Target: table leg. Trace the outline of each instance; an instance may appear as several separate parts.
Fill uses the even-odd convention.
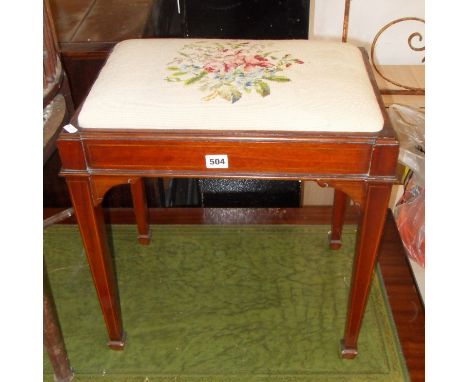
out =
[[[344,358],[354,358],[357,354],[357,342],[371,283],[377,253],[384,224],[391,191],[391,184],[369,184],[362,205],[361,218],[358,230],[352,276],[348,302],[348,311],[344,337],[341,342],[341,356]]]
[[[130,183],[134,211],[137,225],[138,233],[138,239],[139,243],[145,245],[149,244],[150,240],[150,230],[148,221],[149,221],[148,211],[145,191],[144,188],[143,180],[141,177]]]
[[[43,271],[43,332],[44,346],[48,354],[51,365],[53,369],[54,377],[54,381],[59,382],[70,382],[73,378],[73,373],[68,358],[62,334],[59,323],[54,301],[45,265],[44,264]]]
[[[109,338],[108,345],[111,349],[118,350],[122,350],[124,346],[124,336],[118,291],[114,268],[106,239],[104,222],[102,210],[100,205],[95,206],[93,202],[92,193],[89,179],[87,177],[79,178],[67,179],[67,184],[74,208],[84,247],[103,315]]]
[[[346,205],[348,199],[345,193],[335,188],[334,193],[334,198],[332,214],[332,223],[331,230],[329,238],[329,243],[330,249],[338,249],[342,246],[341,237],[344,220]]]

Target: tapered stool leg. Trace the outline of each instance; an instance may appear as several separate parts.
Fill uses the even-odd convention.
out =
[[[146,196],[143,181],[141,177],[130,183],[133,205],[138,232],[138,239],[139,243],[145,245],[149,244],[150,240],[149,214],[148,212]]]
[[[343,358],[354,358],[357,354],[357,342],[371,283],[372,277],[381,236],[384,224],[391,191],[391,184],[370,184],[368,186],[361,213],[361,218],[358,230],[350,290],[349,294],[347,318],[344,336],[341,342],[341,354]]]
[[[347,195],[343,192],[335,188],[334,193],[334,198],[332,214],[332,222],[331,229],[329,237],[329,245],[331,249],[338,249],[342,246],[341,238],[344,221],[347,199],[348,201]]]
[[[123,350],[125,340],[121,317],[120,305],[118,292],[113,263],[110,254],[105,235],[105,228],[102,210],[100,205],[95,206],[93,201],[91,187],[87,177],[67,179],[67,184],[74,208],[85,251],[104,319],[109,338],[108,345],[111,349],[118,350]]]

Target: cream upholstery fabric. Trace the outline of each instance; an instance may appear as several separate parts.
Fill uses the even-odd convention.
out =
[[[364,65],[359,49],[349,44],[295,40],[266,41],[167,39],[142,39],[125,41],[117,44],[101,72],[84,104],[78,120],[82,128],[254,130],[364,132],[374,132],[382,129],[383,119]]]

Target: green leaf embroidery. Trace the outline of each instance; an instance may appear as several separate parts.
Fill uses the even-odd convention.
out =
[[[231,102],[234,103],[238,101],[242,96],[242,93],[234,87],[233,86],[232,93],[231,91],[232,97]]]
[[[224,99],[233,103],[237,102],[242,96],[241,92],[231,85],[223,85],[217,90],[217,94]]]
[[[217,91],[215,91],[206,96],[202,98],[203,100],[208,101],[213,99],[217,97],[218,94]]]
[[[290,79],[284,76],[264,76],[263,78],[271,81],[280,82],[289,82],[290,80]]]
[[[187,85],[193,84],[193,83],[198,81],[202,79],[207,73],[205,72],[203,72],[198,75],[194,77],[192,77],[184,81],[184,84]]]
[[[178,51],[178,56],[168,63],[166,69],[170,72],[165,80],[169,82],[180,82],[187,86],[197,83],[196,87],[207,95],[202,99],[208,101],[219,97],[229,102],[234,103],[241,99],[242,95],[254,91],[263,97],[270,95],[270,81],[280,83],[290,82],[291,79],[283,75],[291,65],[302,64],[302,60],[295,58],[289,53],[285,54],[268,48],[264,44],[247,42],[237,42],[223,41],[211,42],[200,41],[186,44]]]
[[[263,97],[268,96],[270,93],[270,89],[268,84],[263,81],[260,80],[255,83],[256,92],[262,96]]]

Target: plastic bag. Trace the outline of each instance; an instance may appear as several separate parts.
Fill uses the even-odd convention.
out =
[[[394,212],[398,229],[403,243],[409,257],[418,263],[421,267],[425,267],[425,188],[417,185],[411,177],[405,188],[404,193],[397,205]]]
[[[413,172],[414,180],[419,186],[424,187],[425,177],[425,116],[422,111],[406,106],[397,104],[389,105],[388,113],[398,136],[400,143],[399,162],[410,169]]]
[[[425,120],[424,113],[416,109],[406,106],[395,104],[389,107],[389,115],[394,127],[400,141],[400,151],[398,160],[403,165],[407,167],[407,176],[405,182],[404,192],[397,204],[394,211],[397,226],[403,243],[409,257],[414,260],[421,266],[425,267],[425,137],[424,124]]]

